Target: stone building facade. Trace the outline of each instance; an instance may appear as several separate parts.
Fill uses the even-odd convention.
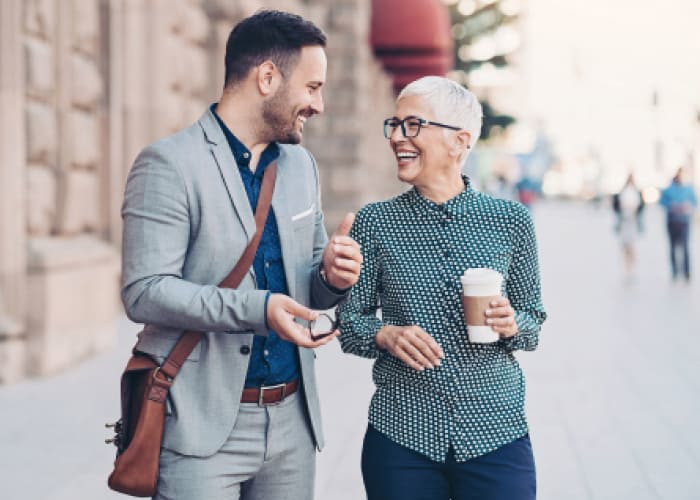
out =
[[[219,94],[223,83],[224,44],[231,28],[239,20],[264,6],[300,13],[323,27],[328,35],[329,73],[325,93],[326,113],[308,122],[305,144],[316,156],[322,171],[324,204],[329,229],[334,228],[346,210],[355,210],[370,200],[387,197],[402,189],[395,179],[391,156],[381,133],[381,120],[393,112],[391,80],[385,75],[368,46],[371,0],[1,0],[0,7],[0,383],[8,383],[27,375],[50,375],[112,345],[116,332],[115,320],[121,312],[118,294],[121,225],[120,208],[126,176],[134,157],[147,144],[192,123]]]

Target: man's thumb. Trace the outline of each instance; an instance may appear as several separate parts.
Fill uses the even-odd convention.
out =
[[[318,312],[317,312],[302,305],[292,299],[290,299],[286,306],[287,311],[295,317],[304,319],[309,321],[314,319],[318,316]]]
[[[348,235],[353,224],[355,219],[355,214],[349,211],[344,217],[334,234],[334,235],[339,236],[344,236]]]

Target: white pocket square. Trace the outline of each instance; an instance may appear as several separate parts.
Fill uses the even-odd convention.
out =
[[[297,214],[292,216],[291,219],[293,222],[308,216],[312,214],[314,212],[315,208],[315,204],[312,204],[308,209],[301,212]]]

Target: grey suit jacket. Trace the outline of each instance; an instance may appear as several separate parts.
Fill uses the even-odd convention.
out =
[[[224,135],[213,114],[208,110],[193,126],[146,147],[137,158],[128,177],[122,213],[124,223],[123,248],[122,298],[128,317],[135,322],[144,323],[136,348],[163,361],[184,329],[204,331],[205,335],[184,364],[171,390],[163,446],[183,454],[202,457],[212,455],[223,445],[235,422],[250,357],[241,346],[252,346],[253,334],[266,335],[264,308],[265,291],[256,289],[254,270],[250,270],[237,290],[221,289],[216,286],[231,270],[254,235],[255,221],[236,163]],[[329,289],[320,277],[318,270],[327,237],[323,222],[317,166],[311,154],[301,146],[282,145],[272,206],[278,225],[284,265],[290,296],[300,303],[316,309],[327,309],[343,298]],[[324,446],[312,349],[299,348],[303,387],[310,423],[319,450]]]

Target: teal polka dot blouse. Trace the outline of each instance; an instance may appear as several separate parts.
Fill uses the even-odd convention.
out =
[[[528,433],[524,409],[525,384],[523,374],[513,354],[516,349],[533,350],[537,347],[540,328],[546,316],[541,300],[540,282],[534,226],[528,210],[519,203],[494,198],[474,190],[465,176],[465,191],[443,204],[437,204],[424,197],[414,188],[393,199],[367,205],[358,212],[350,235],[361,245],[364,262],[358,283],[352,289],[349,300],[339,308],[342,351],[375,359],[372,376],[376,387],[369,410],[369,423],[397,443],[443,463],[451,446],[456,460],[463,461],[485,454]],[[462,309],[460,277],[466,268],[489,267],[504,275],[503,292],[513,306],[519,331],[514,337],[491,344],[472,344],[468,340]],[[375,345],[374,336],[384,324],[420,326],[440,344],[446,354],[440,366],[418,372]],[[381,307],[381,320],[375,312]]]

